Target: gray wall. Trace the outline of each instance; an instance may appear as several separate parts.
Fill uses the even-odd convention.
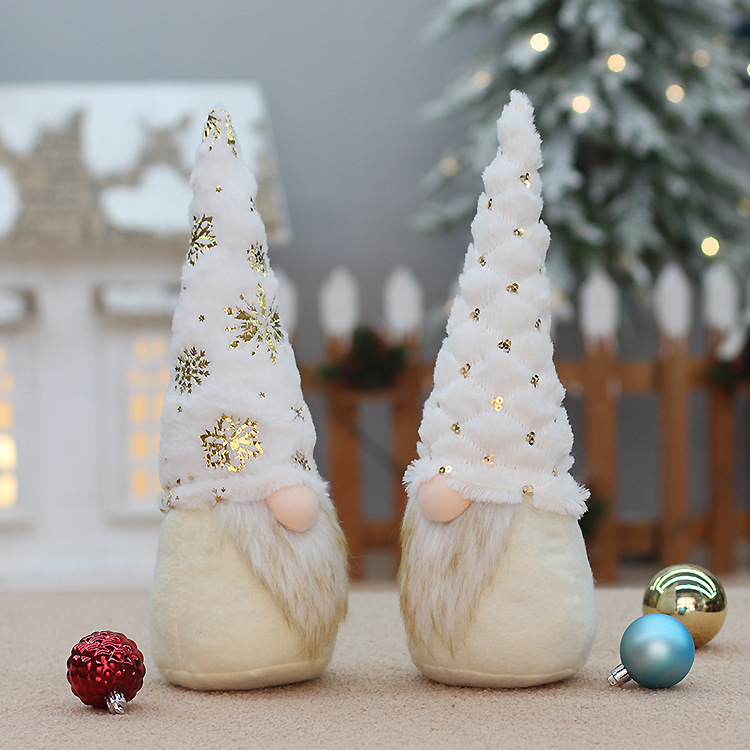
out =
[[[425,283],[429,305],[441,304],[462,262],[467,235],[430,237],[413,232],[408,223],[422,200],[416,183],[439,156],[457,125],[424,125],[418,109],[437,94],[455,64],[469,56],[474,40],[469,32],[434,47],[418,41],[419,34],[443,0],[257,0],[248,3],[145,0],[110,5],[84,0],[53,3],[48,0],[29,0],[8,7],[0,32],[0,77],[5,82],[40,81],[257,80],[266,91],[294,233],[292,245],[274,249],[273,264],[284,269],[300,289],[302,314],[315,309],[317,289],[335,264],[346,263],[363,282],[363,318],[374,323],[379,320],[382,281],[396,263],[406,263]],[[319,356],[319,333],[314,319],[303,322],[297,341],[298,357],[306,360]]]

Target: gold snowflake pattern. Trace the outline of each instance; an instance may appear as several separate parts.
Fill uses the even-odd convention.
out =
[[[248,259],[252,268],[258,273],[264,276],[268,275],[268,270],[267,257],[265,253],[263,245],[260,242],[252,243],[247,251],[248,255]]]
[[[292,455],[291,459],[291,463],[300,465],[305,471],[311,471],[310,465],[304,453],[298,450]]]
[[[206,356],[204,351],[198,351],[194,346],[190,349],[184,349],[182,354],[178,359],[175,368],[175,389],[182,393],[186,392],[191,393],[194,386],[200,385],[205,378],[209,376],[209,372],[208,367],[210,363]]]
[[[191,266],[195,266],[199,256],[205,251],[217,245],[213,224],[213,216],[202,215],[200,218],[193,216],[193,225],[187,259]]]
[[[254,458],[263,453],[262,443],[258,438],[258,423],[249,419],[243,421],[222,413],[215,426],[200,436],[206,456],[206,468],[224,468],[231,472],[240,472],[250,459]]]
[[[211,151],[213,147],[221,137],[221,128],[222,120],[214,111],[210,112],[205,126],[202,140],[205,141],[212,137],[212,141],[209,145],[208,150]],[[227,146],[231,149],[234,156],[237,157],[236,143],[236,139],[229,115],[224,109],[219,110],[223,116],[227,138]]]
[[[230,348],[237,348],[241,342],[248,344],[255,342],[255,347],[251,355],[255,355],[262,343],[266,345],[271,361],[275,364],[277,360],[276,344],[282,341],[284,334],[282,330],[280,317],[276,306],[268,301],[265,291],[262,286],[258,284],[255,304],[248,302],[242,294],[240,298],[245,305],[244,309],[238,306],[233,308],[229,307],[222,309],[226,314],[234,318],[239,324],[225,328],[227,332],[237,331],[236,338],[229,344]]]

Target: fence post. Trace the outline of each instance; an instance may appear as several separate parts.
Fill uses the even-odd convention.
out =
[[[392,403],[392,449],[397,468],[392,487],[392,513],[393,525],[389,537],[393,549],[399,554],[400,550],[399,539],[400,522],[405,509],[407,497],[402,481],[403,475],[408,465],[416,456],[416,447],[422,411],[421,366],[418,356],[418,351],[424,319],[423,289],[414,275],[405,268],[400,267],[394,270],[387,278],[384,289],[384,319],[389,340],[393,343],[403,342],[407,348],[407,360],[396,387]]]
[[[734,553],[737,534],[737,524],[734,489],[736,460],[735,441],[735,423],[733,409],[734,389],[730,386],[710,382],[708,387],[709,401],[709,485],[708,522],[711,569],[717,573],[730,572],[734,567]],[[735,333],[740,324],[739,290],[737,281],[726,265],[718,263],[712,266],[706,275],[704,285],[704,316],[708,331],[709,366],[718,361],[721,345]]]
[[[580,322],[585,348],[585,360],[583,372],[586,482],[591,492],[591,503],[602,503],[602,516],[588,545],[589,554],[595,578],[600,581],[614,581],[618,575],[620,550],[618,528],[618,472],[617,467],[618,445],[618,427],[617,404],[621,390],[617,365],[616,340],[619,317],[619,295],[616,285],[604,271],[598,270],[592,273],[582,286],[580,293]]]
[[[364,523],[361,495],[362,476],[359,415],[357,402],[350,392],[332,385],[324,390],[328,403],[328,449],[329,468],[328,472],[332,499],[336,507],[342,529],[347,539],[349,549],[351,577],[356,578],[362,576],[362,560],[364,552]],[[328,361],[334,361],[346,353],[359,317],[359,290],[355,279],[346,269],[336,268],[321,288],[319,297],[321,326],[325,339],[325,348]]]
[[[686,275],[677,264],[671,263],[665,267],[657,280],[654,292],[656,318],[660,333],[658,372],[658,388],[660,403],[660,421],[659,425],[661,466],[660,488],[662,497],[660,547],[662,565],[678,564],[688,560],[692,541],[691,536],[689,500],[690,400],[690,363],[688,353],[688,338],[691,322],[691,289]]]

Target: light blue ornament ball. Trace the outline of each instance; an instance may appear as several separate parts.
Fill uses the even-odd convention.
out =
[[[635,620],[625,631],[621,639],[620,650],[621,661],[631,678],[642,686],[653,689],[670,687],[678,683],[688,674],[694,661],[695,649],[693,639],[688,629],[680,622],[674,618],[664,614],[653,613],[645,615]]]

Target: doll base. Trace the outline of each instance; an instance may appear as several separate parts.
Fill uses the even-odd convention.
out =
[[[416,666],[430,679],[453,685],[508,688],[529,687],[570,678],[585,664],[593,644],[597,623],[592,576],[578,522],[574,517],[541,510],[525,503],[517,508],[509,529],[507,547],[466,631],[465,637],[452,648],[435,636],[425,645],[409,639],[409,651]]]
[[[171,510],[163,520],[155,578],[151,595],[151,652],[158,670],[167,681],[196,690],[236,690],[266,687],[311,679],[321,675],[333,654],[333,642],[312,660],[305,654],[302,636],[287,620],[275,600],[254,574],[248,562],[232,540],[222,535],[212,512],[208,510]]]

